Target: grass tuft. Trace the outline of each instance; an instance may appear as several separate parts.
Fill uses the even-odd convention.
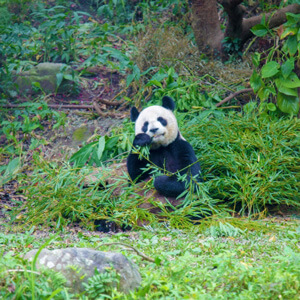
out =
[[[249,115],[242,116],[237,114],[215,118],[202,119],[201,115],[192,119],[183,131],[184,136],[191,142],[196,151],[202,167],[205,181],[209,182],[209,193],[212,198],[220,199],[227,203],[242,215],[248,214],[253,215],[263,215],[274,205],[286,205],[300,207],[300,176],[300,122],[298,118],[277,120]]]

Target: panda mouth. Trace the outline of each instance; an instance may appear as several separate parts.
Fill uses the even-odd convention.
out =
[[[156,139],[165,135],[165,133],[161,133],[163,134],[155,134],[153,135],[153,139]]]

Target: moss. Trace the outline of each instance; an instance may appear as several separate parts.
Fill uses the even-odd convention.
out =
[[[78,128],[73,132],[73,133],[72,137],[74,142],[82,142],[86,140],[87,140],[87,139],[90,135],[91,134],[89,130],[86,126],[82,126]]]

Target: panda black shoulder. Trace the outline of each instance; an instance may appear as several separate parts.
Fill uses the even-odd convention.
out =
[[[172,148],[174,148],[179,152],[183,152],[188,151],[188,153],[192,152],[194,155],[194,151],[190,143],[188,142],[179,135],[178,136],[174,142],[172,144]]]

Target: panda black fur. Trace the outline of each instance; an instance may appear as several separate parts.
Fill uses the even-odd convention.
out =
[[[182,136],[178,128],[177,121],[173,111],[175,108],[175,104],[172,98],[165,96],[162,100],[162,106],[157,105],[146,108],[139,113],[135,106],[131,110],[131,119],[135,124],[135,138],[133,142],[133,147],[150,145],[150,149],[149,160],[155,165],[174,174],[170,176],[166,175],[157,176],[154,180],[154,186],[161,195],[169,197],[177,197],[185,190],[192,177],[200,181],[201,172],[200,167],[192,147]],[[136,182],[147,179],[150,175],[150,171],[143,171],[150,162],[143,158],[139,160],[139,155],[132,150],[127,159],[127,166],[128,172],[132,180]],[[177,173],[182,175],[187,174],[185,181],[178,181]]]

